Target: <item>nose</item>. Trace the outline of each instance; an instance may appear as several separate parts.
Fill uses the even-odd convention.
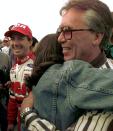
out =
[[[15,42],[15,43],[19,43],[20,42],[22,38],[18,37],[15,37],[11,40]]]
[[[17,46],[21,45],[20,44],[20,41],[17,39],[13,40],[12,39],[12,44],[11,45],[16,47]]]
[[[63,32],[61,32],[58,37],[58,42],[60,43],[64,43],[66,40],[63,34]]]

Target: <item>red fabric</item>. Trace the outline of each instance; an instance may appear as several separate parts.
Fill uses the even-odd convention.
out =
[[[10,98],[9,100],[8,107],[8,124],[14,124],[15,121],[17,117],[18,108],[17,103],[15,99]]]
[[[28,26],[20,23],[18,23],[18,24],[13,26],[11,29],[12,30],[7,31],[4,35],[8,37],[9,37],[13,34],[11,33],[18,32],[24,35],[30,37],[28,38],[32,39],[32,32]]]
[[[21,123],[20,110],[21,104],[17,104],[17,103],[16,99],[9,98],[11,99],[9,99],[8,108],[8,124],[14,124],[14,123],[16,119],[17,118],[18,118],[17,123],[18,121],[18,131],[21,131]],[[18,113],[17,114],[17,112],[18,112]]]
[[[18,131],[20,131],[21,127],[20,124],[21,126],[20,115],[20,107],[23,100],[27,93],[28,93],[26,88],[25,81],[24,83],[25,76],[30,75],[32,70],[32,66],[30,65],[33,65],[34,55],[32,52],[29,52],[27,56],[22,60],[17,60],[15,65],[12,68],[10,72],[11,83],[10,92],[10,96],[8,106],[8,124],[14,124],[14,123],[16,119],[18,114]],[[16,65],[17,67],[19,69],[16,69]]]
[[[29,59],[30,59],[34,60],[35,58],[35,54],[33,52],[29,52],[25,58],[21,59],[16,58],[16,62],[14,66],[16,66],[16,64],[20,64],[19,65],[24,63]]]
[[[21,120],[20,113],[20,109],[18,112],[18,131],[21,131]]]

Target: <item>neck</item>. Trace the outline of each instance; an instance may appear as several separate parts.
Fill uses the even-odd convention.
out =
[[[30,52],[25,55],[26,56],[16,58],[16,63],[21,64],[28,60],[30,58],[34,59],[34,54],[31,52]]]
[[[104,52],[105,51],[103,51],[99,53],[97,57],[90,62],[94,67],[98,68],[103,65],[106,61],[107,58]]]

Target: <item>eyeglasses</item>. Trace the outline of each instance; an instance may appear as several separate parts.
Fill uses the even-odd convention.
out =
[[[67,40],[71,40],[72,38],[72,32],[79,31],[95,31],[92,29],[72,29],[69,27],[60,27],[62,28],[58,28],[56,33],[57,33],[58,38],[59,37],[61,33],[62,33],[65,39]]]

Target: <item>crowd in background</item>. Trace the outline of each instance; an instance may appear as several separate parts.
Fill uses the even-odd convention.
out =
[[[14,50],[18,50],[18,43],[22,43],[21,42],[17,42],[21,39],[17,39],[16,42],[16,46],[13,43],[13,39],[11,37],[5,36],[4,35],[4,39],[0,41],[1,42],[0,45],[0,127],[1,131],[11,130],[13,129],[7,129],[8,127],[8,118],[7,120],[8,114],[8,105],[10,97],[10,89],[12,85],[13,82],[9,80],[11,80],[11,69],[16,66],[19,60],[20,60],[23,58],[19,59],[19,57],[14,52]],[[32,54],[28,55],[28,52],[31,52],[35,55],[35,52],[38,44],[38,40],[34,37],[31,34],[30,38],[30,42],[32,43],[29,48],[29,49],[27,53],[25,49],[23,52],[19,55],[23,57],[24,55],[23,56],[24,52],[26,57],[30,56]],[[8,30],[8,31],[12,31],[14,25],[11,25]],[[16,125],[17,125],[16,119],[14,119],[13,124]],[[22,51],[22,49],[25,47],[20,47]],[[19,74],[18,78],[19,77],[21,78],[20,74]],[[19,64],[23,66],[23,63]],[[18,70],[18,66],[16,68],[16,70]],[[24,73],[24,70],[22,70],[22,73]],[[20,38],[25,36],[24,35],[20,37]],[[14,108],[14,105],[12,105],[9,107],[13,106]],[[21,28],[20,26],[20,30],[21,32]],[[19,44],[22,46],[24,45]],[[24,74],[27,75],[27,74],[28,73]],[[14,129],[17,130],[17,128]],[[19,80],[14,80],[17,81]],[[17,46],[17,48],[15,47]],[[20,70],[18,71],[20,72]],[[16,111],[16,108],[15,109]]]
[[[64,61],[68,61],[78,59],[82,60],[91,64],[93,67],[103,69],[109,68],[113,69],[113,34],[113,25],[112,21],[106,20],[106,16],[102,15],[107,22],[105,22],[105,32],[108,28],[109,34],[108,32],[109,40],[106,37],[107,41],[105,44],[102,40],[104,36],[103,35],[102,28],[98,26],[98,21],[97,24],[97,30],[92,27],[93,29],[88,28],[80,29],[79,24],[80,24],[78,19],[78,23],[76,23],[76,28],[79,27],[78,29],[71,29],[68,24],[69,24],[67,19],[72,19],[71,16],[79,18],[77,14],[79,14],[81,19],[85,9],[88,10],[87,4],[89,6],[98,12],[99,11],[95,9],[90,4],[89,0],[84,0],[84,7],[79,1],[74,13],[73,7],[76,0],[70,0],[68,5],[62,8],[61,12],[62,18],[63,16],[62,22],[58,29],[56,33],[47,35],[39,42],[36,37],[32,36],[32,32],[30,28],[25,24],[19,23],[15,25],[11,25],[5,33],[4,31],[4,39],[0,41],[0,131],[36,131],[32,125],[34,124],[38,130],[43,131],[53,131],[57,128],[63,131],[67,130],[73,131],[73,125],[71,125],[75,117],[74,116],[70,118],[71,114],[69,117],[67,113],[74,114],[68,110],[68,108],[61,107],[67,111],[66,113],[59,111],[58,114],[67,114],[62,118],[57,118],[58,122],[50,119],[51,113],[47,106],[48,112],[47,116],[43,103],[42,98],[47,99],[51,92],[51,90],[46,91],[45,87],[38,91],[38,87],[52,85],[52,84],[53,80],[57,79],[57,74],[56,70],[57,66],[52,68],[56,74],[51,73],[46,75],[42,77],[44,72],[51,66],[55,64],[63,64]],[[93,34],[94,32],[98,33],[95,36],[98,40],[93,43],[92,47],[88,45],[84,46],[78,42],[79,51],[83,50],[77,54],[78,58],[75,58],[72,51],[68,58],[67,48],[72,48],[72,47],[65,47],[66,42],[72,41],[72,33],[75,31],[81,31],[86,32],[84,31],[89,31]],[[98,111],[91,111],[87,110],[84,114],[82,109],[77,115],[80,113],[79,117],[77,116],[76,126],[74,131],[87,131],[86,129],[91,123],[91,121],[94,117],[94,115],[98,117],[103,114],[102,109]],[[24,116],[24,122],[22,122],[21,117],[21,104],[23,104],[22,108],[28,109],[27,114],[24,114],[24,111],[22,112]],[[39,114],[44,114],[39,118],[37,119],[38,115],[34,112],[30,110],[33,106],[37,109]],[[113,18],[113,12],[110,12],[108,19]],[[73,45],[73,49],[78,48],[73,44],[74,40],[68,44]],[[87,117],[88,120],[87,125],[84,126],[85,121],[83,119]],[[92,58],[87,58],[87,51],[91,52],[88,55],[92,56]],[[47,93],[47,98],[43,95],[42,90]],[[47,77],[50,81],[50,84],[46,83]],[[83,130],[79,130],[79,126],[82,129],[83,125],[85,128]],[[83,36],[84,40],[81,43],[86,41],[87,45],[87,40]],[[104,113],[105,116],[107,114],[113,116],[113,115],[105,112]],[[43,105],[37,104],[39,99],[39,101]],[[35,97],[35,104],[34,103],[33,94]],[[70,12],[65,15],[65,11]],[[107,23],[112,24],[107,27]],[[90,34],[85,33],[86,37]],[[82,57],[78,56],[84,53]],[[28,121],[30,116],[31,117],[30,122]],[[83,22],[84,21],[80,21],[82,26]],[[42,82],[40,82],[40,78],[42,78]],[[66,86],[66,82],[62,83]],[[56,85],[60,83],[55,83],[53,85]],[[79,40],[80,36],[75,41]],[[92,108],[95,107],[90,104]],[[38,81],[39,81],[39,85],[37,86]],[[44,117],[46,120],[41,119]],[[56,45],[60,45],[61,43],[61,47]],[[33,88],[35,85],[37,88]],[[95,5],[100,3],[97,2]],[[47,104],[49,105],[50,100]],[[52,79],[52,74],[54,76]],[[55,102],[55,97],[53,103]],[[31,120],[33,118],[33,123]],[[36,98],[38,98],[39,97],[38,101]],[[39,107],[39,110],[36,108]],[[90,17],[88,20],[90,21]],[[42,96],[40,95],[42,92]],[[65,93],[62,95],[66,95]],[[63,105],[65,106],[65,102]],[[53,112],[53,114],[57,112]],[[37,125],[41,125],[39,127]],[[86,49],[93,49],[89,50]],[[104,8],[103,6],[103,12]],[[58,70],[61,71],[61,69]],[[28,98],[25,97],[28,96]],[[82,107],[85,108],[85,106]],[[69,120],[66,119],[69,118]]]

